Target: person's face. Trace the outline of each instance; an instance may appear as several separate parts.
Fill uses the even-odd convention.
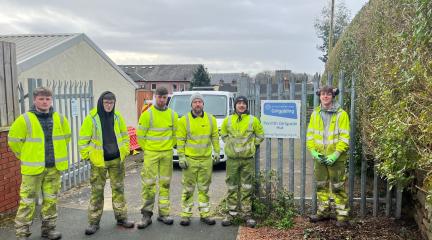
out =
[[[247,110],[247,106],[245,102],[243,101],[239,101],[236,105],[236,107],[235,108],[237,113],[243,113]]]
[[[49,112],[49,110],[52,104],[52,97],[50,96],[35,96],[34,99],[34,104],[37,111],[42,112]]]
[[[168,97],[168,95],[156,95],[155,97],[156,101],[156,105],[160,108],[164,108],[162,107],[166,106],[167,101]]]
[[[332,102],[333,96],[331,92],[323,92],[323,90],[320,94],[320,100],[323,106],[327,108],[331,106],[332,104]]]
[[[116,101],[112,100],[103,99],[103,104],[105,112],[111,112],[113,110],[115,103],[115,102]]]
[[[202,100],[200,99],[196,99],[192,101],[192,111],[196,114],[201,114],[203,112],[203,108],[204,104]]]

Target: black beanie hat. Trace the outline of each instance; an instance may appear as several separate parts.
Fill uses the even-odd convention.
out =
[[[246,97],[244,96],[239,96],[235,99],[234,104],[234,108],[235,108],[237,103],[241,101],[245,103],[248,109],[248,101]]]

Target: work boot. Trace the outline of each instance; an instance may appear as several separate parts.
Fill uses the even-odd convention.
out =
[[[180,225],[185,226],[189,226],[190,224],[190,218],[188,217],[182,217],[180,221]]]
[[[309,220],[311,223],[315,223],[321,221],[323,221],[329,219],[321,215],[311,215],[309,216]]]
[[[42,231],[41,237],[42,236],[44,238],[48,238],[50,240],[57,240],[62,238],[62,234],[60,232],[56,231],[53,229],[45,231]]]
[[[99,230],[99,225],[89,225],[85,230],[85,234],[87,235],[91,235],[95,233]]]
[[[158,216],[157,220],[162,222],[167,225],[172,225],[174,221],[172,217],[167,215],[168,216]]]
[[[141,221],[137,223],[137,228],[139,229],[143,229],[150,225],[152,222],[151,216],[152,218],[152,212],[143,212],[143,216]]]
[[[201,217],[201,218],[200,220],[208,225],[214,225],[216,222],[213,218],[209,217]]]
[[[246,219],[246,226],[250,228],[255,228],[256,224],[256,221],[252,218],[250,217]]]
[[[135,226],[135,222],[133,221],[129,221],[126,219],[122,219],[124,220],[117,220],[117,225],[121,226],[125,228],[133,228]]]
[[[224,226],[231,226],[232,224],[232,216],[230,215],[228,215],[222,220],[221,225]]]

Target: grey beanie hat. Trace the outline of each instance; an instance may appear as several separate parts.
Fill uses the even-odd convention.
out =
[[[194,93],[193,93],[190,98],[190,103],[192,106],[192,102],[196,99],[201,99],[204,103],[204,99],[202,95],[198,92]]]

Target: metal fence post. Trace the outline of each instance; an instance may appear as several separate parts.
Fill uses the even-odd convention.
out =
[[[351,86],[350,119],[350,131],[349,152],[349,205],[350,210],[353,206],[354,194],[354,181],[355,167],[354,163],[355,139],[356,138],[355,134],[356,120],[355,111],[356,103],[355,105],[356,99],[355,83],[356,81],[355,75],[353,72],[351,80]]]
[[[33,104],[33,91],[36,87],[36,80],[33,78],[28,78],[28,95],[29,103],[29,107],[30,109]]]
[[[330,72],[328,72],[327,79],[327,85],[329,86],[333,86],[333,74]]]
[[[378,178],[377,165],[374,165],[374,169],[373,184],[373,215],[375,218],[378,214],[379,203],[378,182]]]
[[[360,210],[360,214],[363,218],[366,214],[366,176],[367,164],[366,157],[364,153],[364,151],[362,151],[361,166],[361,178],[360,183],[361,187],[360,191],[361,195]]]
[[[343,107],[345,91],[344,90],[345,81],[343,80],[345,80],[344,73],[345,72],[341,71],[340,70],[339,79],[338,87],[340,91],[339,96],[339,100],[338,98],[340,106]]]
[[[317,184],[314,172],[315,162],[316,161],[312,160],[312,172],[313,170],[312,177],[312,212],[314,215],[317,211]],[[313,82],[313,89],[314,87],[313,94],[313,104],[314,108],[318,106],[319,104],[319,98],[316,93],[317,92],[319,88],[320,76],[317,74],[316,73]]]
[[[294,189],[295,191],[294,184],[294,150],[295,152],[294,140],[295,139],[291,138],[287,141],[289,142],[288,146],[288,150],[289,156],[288,154],[289,172],[289,185],[288,190],[294,194]],[[289,85],[290,83],[290,100],[295,100],[295,94],[296,88],[295,90],[296,81],[295,76],[291,75]]]
[[[256,183],[255,190],[258,197],[259,199],[260,195],[260,148],[258,148],[257,150],[256,148],[255,159],[255,175]],[[255,96],[254,94],[255,100],[255,116],[258,118],[260,118],[260,110],[259,112],[260,104],[260,85],[259,83],[255,83]]]
[[[279,138],[277,139],[278,143],[278,184],[278,189],[283,189],[283,138]],[[281,100],[283,99],[283,85],[282,78],[281,78],[279,79],[278,80],[278,99]]]
[[[391,204],[392,206],[391,201],[392,201],[391,196],[392,195],[391,192],[391,187],[387,180],[386,183],[386,201],[385,216],[388,217],[390,216],[391,212]]]
[[[300,200],[301,200],[300,205],[300,210],[301,214],[305,214],[305,195],[306,189],[305,191],[306,181],[306,132],[307,128],[306,121],[307,99],[307,82],[308,78],[306,74],[304,74],[302,78],[302,85],[301,89],[302,93],[301,98],[301,179]]]
[[[398,186],[397,185],[396,192],[396,206],[395,217],[396,219],[400,219],[401,217],[402,199],[403,188]]]
[[[271,155],[271,138],[266,138],[266,164],[265,162],[266,170],[266,192],[268,200],[270,200],[271,196],[271,160],[272,162]],[[267,100],[270,100],[271,98],[271,93],[272,87],[271,80],[271,76],[269,76],[267,80]]]

